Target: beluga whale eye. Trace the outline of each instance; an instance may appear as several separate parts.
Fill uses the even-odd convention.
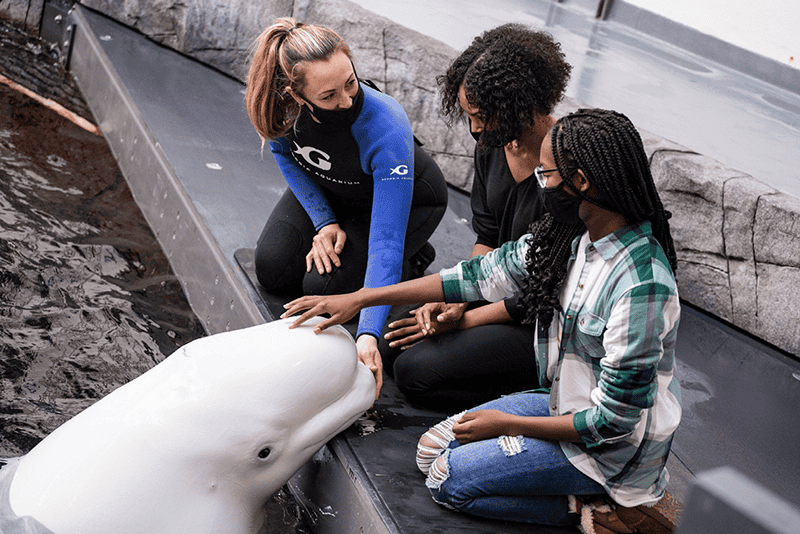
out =
[[[265,459],[269,456],[270,452],[270,448],[264,448],[258,452],[258,457],[261,459]]]

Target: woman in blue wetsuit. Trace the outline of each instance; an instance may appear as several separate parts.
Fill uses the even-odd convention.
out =
[[[443,175],[433,160],[415,143],[406,113],[394,99],[359,82],[347,43],[332,30],[282,17],[260,35],[250,67],[246,97],[248,114],[259,135],[270,142],[271,150],[289,186],[270,216],[257,243],[255,259],[257,279],[268,291],[279,294],[333,294],[357,290],[362,287],[381,287],[421,274],[433,258],[433,248],[427,242],[446,210],[447,192]],[[382,381],[382,366],[377,344],[389,307],[374,307],[362,311],[356,335],[359,357],[375,373],[379,393]]]

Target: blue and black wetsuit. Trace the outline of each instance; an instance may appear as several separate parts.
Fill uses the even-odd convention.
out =
[[[304,106],[295,126],[284,136],[270,143],[273,154],[289,186],[267,221],[256,248],[256,272],[260,283],[269,291],[282,294],[336,294],[354,291],[362,287],[378,287],[397,283],[403,274],[404,262],[423,247],[443,216],[447,201],[447,189],[442,173],[430,156],[414,143],[410,123],[402,107],[392,98],[362,84],[353,104],[358,111],[351,125],[333,125],[316,122]],[[311,249],[313,238],[321,228],[337,222],[348,237],[341,255],[341,267],[321,276],[315,269],[306,274],[305,256]],[[365,333],[379,337],[388,312],[388,305],[362,310],[356,335]]]

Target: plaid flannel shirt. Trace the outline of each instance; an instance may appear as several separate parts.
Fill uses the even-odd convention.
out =
[[[562,312],[557,312],[551,325],[537,325],[536,354],[541,384],[550,386],[550,415],[574,414],[574,424],[583,442],[561,442],[562,449],[575,467],[601,484],[616,502],[625,506],[653,503],[662,497],[668,480],[665,466],[673,436],[681,417],[680,388],[674,373],[674,349],[680,313],[680,306],[673,272],[661,247],[653,236],[650,222],[627,226],[590,244],[587,233],[573,242],[568,274],[561,293]],[[526,275],[525,256],[528,247],[526,235],[487,254],[470,259],[440,273],[445,299],[450,302],[484,299],[496,301],[518,292]]]

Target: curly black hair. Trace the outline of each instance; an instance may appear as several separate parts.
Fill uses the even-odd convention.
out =
[[[525,310],[524,324],[533,324],[538,321],[539,326],[550,327],[555,310],[561,310],[559,298],[561,288],[566,278],[568,261],[571,255],[571,242],[587,230],[583,222],[568,224],[556,221],[548,212],[542,218],[532,224],[529,230],[528,249],[525,259],[528,273],[523,285],[521,300]]]
[[[441,92],[441,114],[449,123],[464,116],[458,100],[459,87],[463,84],[468,101],[479,109],[483,120],[488,126],[481,137],[481,143],[490,146],[502,146],[521,137],[525,128],[531,124],[535,117],[549,115],[563,96],[572,68],[566,61],[560,45],[546,32],[533,30],[524,25],[511,23],[490,30],[475,38],[471,44],[451,65],[445,74],[437,77]]]

